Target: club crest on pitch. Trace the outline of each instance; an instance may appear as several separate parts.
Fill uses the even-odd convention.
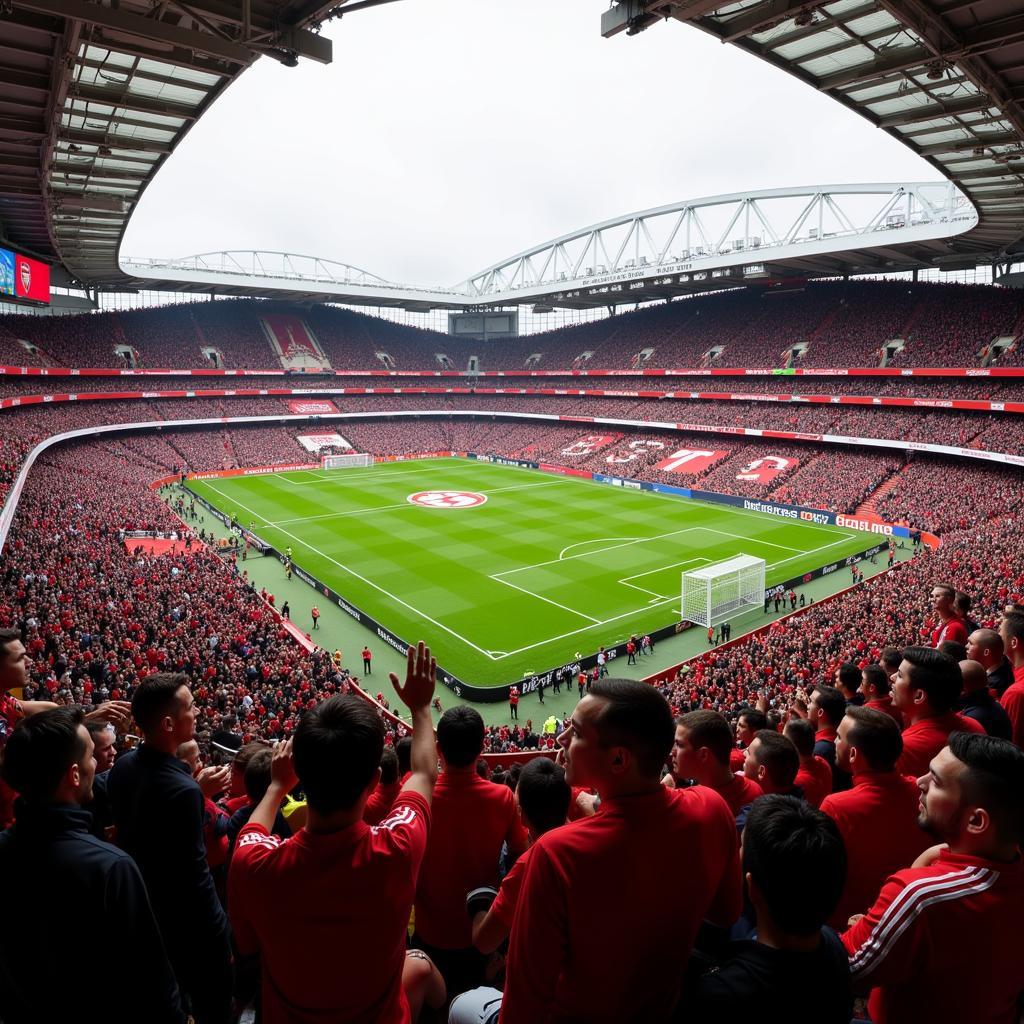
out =
[[[407,497],[407,502],[429,508],[446,509],[456,509],[476,507],[485,504],[488,496],[479,492],[444,490],[417,491]]]

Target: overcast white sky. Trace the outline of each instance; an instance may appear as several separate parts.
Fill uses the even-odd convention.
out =
[[[266,58],[242,76],[196,126],[150,187],[130,224],[121,254],[131,256],[181,256],[224,249],[278,250],[337,259],[405,284],[453,284],[486,265],[572,229],[634,210],[717,193],[810,184],[936,179],[935,170],[885,134],[795,79],[690,27],[667,21],[633,37],[600,38],[601,0],[404,0],[348,16],[324,28],[334,43],[334,62],[326,67],[305,61],[292,70]]]

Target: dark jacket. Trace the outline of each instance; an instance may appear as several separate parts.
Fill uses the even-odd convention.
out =
[[[994,698],[986,688],[960,698],[960,710],[963,715],[974,719],[980,723],[989,736],[1008,740],[1012,740],[1012,727],[1010,718],[1000,702]]]
[[[43,1021],[74,1021],[78,1024],[135,1024],[180,1024],[184,1019],[177,987],[140,872],[129,855],[90,834],[91,814],[75,805],[34,805],[18,800],[15,826],[0,835],[0,872],[5,879],[5,928],[0,929],[0,1016],[6,1024],[36,1024]],[[74,951],[98,927],[114,942],[116,968],[108,986],[75,983],[75,970],[90,972]]]
[[[686,1024],[729,1024],[748,1021],[793,1024],[848,1024],[852,1017],[853,1001],[847,954],[838,936],[830,928],[823,928],[821,944],[816,951],[808,953],[779,950],[748,940],[733,943],[724,960],[688,984],[682,1005],[675,1019]]]
[[[120,758],[111,769],[108,787],[118,845],[134,859],[143,877],[173,965],[179,973],[183,963],[199,965],[210,956],[226,955],[229,945],[228,923],[207,864],[203,831],[205,802],[202,792],[184,763],[145,744]]]

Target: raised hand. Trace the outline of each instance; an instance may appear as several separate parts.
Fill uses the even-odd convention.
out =
[[[131,702],[120,700],[115,701],[111,700],[103,703],[86,713],[84,717],[85,721],[107,721],[119,729],[124,730],[129,726],[131,719]]]
[[[431,656],[430,649],[421,640],[416,648],[409,646],[407,653],[407,669],[405,683],[401,685],[396,673],[389,673],[390,680],[399,698],[412,711],[429,708],[434,692],[436,681],[436,660]]]
[[[199,773],[196,779],[205,797],[211,798],[227,789],[230,783],[231,773],[230,765],[204,767]]]
[[[291,791],[299,781],[295,771],[291,737],[275,746],[271,766],[271,782],[277,784],[287,792]]]

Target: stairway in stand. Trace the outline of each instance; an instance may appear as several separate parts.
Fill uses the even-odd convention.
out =
[[[877,507],[881,500],[897,486],[904,467],[901,467],[879,484],[855,509],[854,515],[861,518],[866,518],[878,515]]]

